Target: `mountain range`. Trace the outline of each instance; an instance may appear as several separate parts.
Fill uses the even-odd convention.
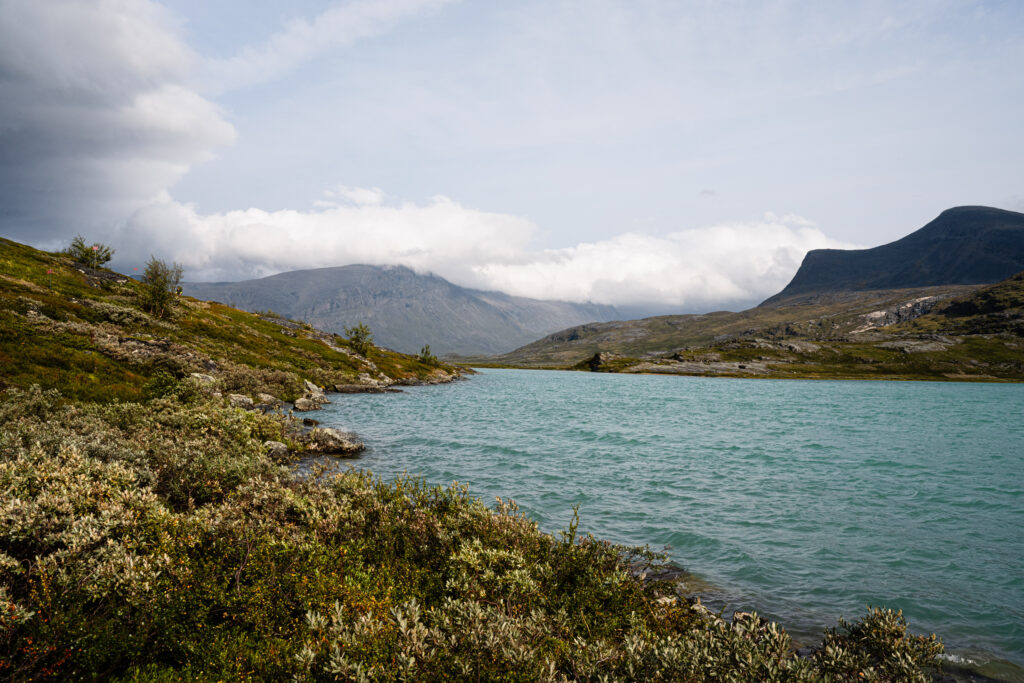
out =
[[[414,352],[429,343],[434,352],[451,357],[514,365],[566,367],[598,352],[651,355],[758,333],[822,338],[858,333],[865,315],[880,315],[887,320],[907,320],[909,310],[920,316],[944,299],[964,295],[982,285],[994,283],[1024,270],[1024,214],[989,207],[965,206],[948,209],[922,228],[892,243],[861,250],[814,250],[809,252],[787,288],[747,311],[658,316],[626,321],[612,306],[536,300],[460,287],[434,275],[420,275],[405,267],[357,265],[288,272],[261,279],[232,283],[191,283],[184,286],[185,293],[201,299],[214,299],[251,311],[269,310],[338,333],[360,322],[369,325],[379,343],[403,352]]]
[[[435,354],[469,356],[488,355],[506,352],[560,329],[587,322],[613,320],[620,316],[612,306],[538,300],[461,287],[435,275],[423,275],[401,266],[352,265],[288,272],[263,278],[231,283],[184,283],[184,293],[199,299],[215,300],[249,311],[268,311],[309,323],[322,329],[340,334],[361,322],[369,326],[377,343],[401,352],[415,353],[428,343]]]
[[[741,312],[723,311],[697,315],[669,315],[633,320],[589,323],[561,330],[511,352],[487,359],[488,363],[530,367],[568,367],[601,353],[613,353],[636,359],[672,354],[683,348],[710,347],[756,339],[850,340],[865,335],[877,336],[886,327],[924,315],[946,300],[966,296],[988,284],[996,283],[1024,270],[1024,214],[986,207],[959,207],[947,210],[924,227],[895,242],[866,250],[815,250],[808,253],[789,286],[757,307]],[[1016,309],[1010,306],[1007,321],[1018,320]]]

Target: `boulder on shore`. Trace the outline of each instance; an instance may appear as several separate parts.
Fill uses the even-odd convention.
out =
[[[247,396],[239,394],[229,394],[228,399],[232,406],[248,410],[252,410],[254,406],[253,400]]]
[[[303,412],[308,411],[318,410],[322,409],[322,405],[318,402],[314,401],[307,397],[301,397],[294,402],[294,410]]]
[[[354,455],[364,450],[365,446],[354,433],[341,431],[333,428],[315,427],[306,436],[307,440],[306,447],[307,451],[318,454],[335,455]]]
[[[315,384],[308,380],[304,380],[303,385],[305,392],[304,398],[318,404],[325,404],[330,403],[329,399],[326,396],[323,389]]]
[[[263,446],[266,449],[269,456],[280,459],[286,457],[288,453],[288,448],[286,444],[278,441],[269,440],[264,442]]]
[[[624,358],[621,355],[608,352],[597,352],[588,362],[589,367],[592,372],[599,372],[604,370],[612,361]]]

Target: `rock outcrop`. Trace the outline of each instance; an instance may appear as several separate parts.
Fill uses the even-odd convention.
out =
[[[239,394],[228,394],[228,401],[232,406],[248,410],[252,410],[254,406],[253,400],[247,396]]]
[[[341,431],[333,428],[315,427],[306,436],[306,450],[311,453],[327,455],[337,455],[350,456],[358,454],[365,449],[365,445],[354,433]]]
[[[307,397],[301,397],[294,402],[294,410],[297,411],[304,412],[318,410],[322,410],[322,405],[319,403]]]

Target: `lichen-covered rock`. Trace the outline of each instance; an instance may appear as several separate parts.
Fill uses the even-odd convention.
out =
[[[303,385],[305,392],[304,398],[312,402],[319,404],[325,404],[330,403],[325,394],[323,389],[315,384],[308,380],[304,380]]]
[[[281,400],[268,393],[259,393],[258,396],[259,403],[271,406],[278,406],[282,404]]]
[[[354,433],[341,431],[333,428],[317,427],[308,433],[306,447],[308,451],[320,454],[341,455],[354,455],[364,450],[365,446]]]
[[[288,453],[288,448],[286,444],[278,441],[268,440],[263,445],[269,455],[273,458],[278,459],[286,457]]]
[[[234,407],[242,408],[248,410],[254,409],[254,402],[250,397],[239,394],[228,394],[228,402]]]
[[[303,412],[308,411],[318,410],[322,409],[321,404],[306,397],[301,397],[294,402],[294,410]]]

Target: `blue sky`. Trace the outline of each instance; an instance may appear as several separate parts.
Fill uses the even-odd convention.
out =
[[[417,0],[259,2],[152,0],[0,0],[0,179],[4,186],[0,233],[43,246],[55,246],[79,232],[114,243],[125,269],[153,254],[183,263],[190,279],[237,279],[293,269],[352,263],[402,263],[467,285],[529,296],[703,310],[744,306],[782,289],[809,248],[872,246],[900,238],[955,204],[982,204],[1024,210],[1024,40],[1024,3],[947,0],[857,3],[708,1],[676,2]]]

